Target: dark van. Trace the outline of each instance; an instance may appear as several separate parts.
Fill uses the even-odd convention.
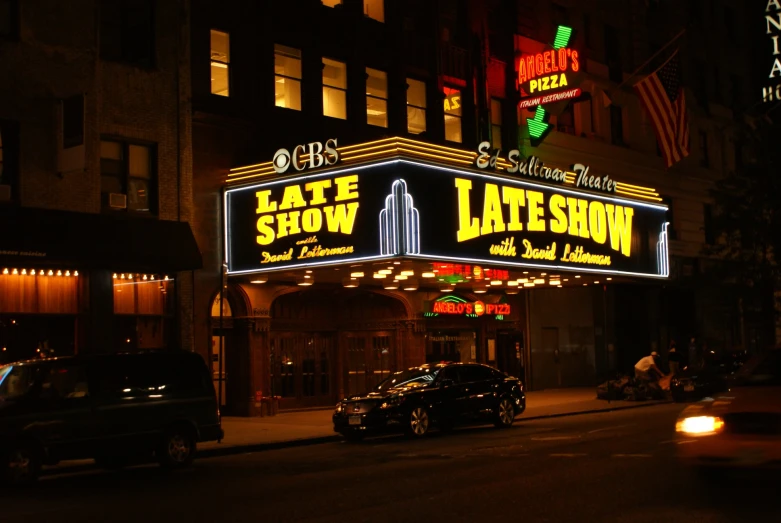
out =
[[[217,403],[210,373],[200,355],[184,351],[162,351],[144,353],[78,356],[19,362],[0,367],[0,477],[10,484],[30,483],[36,479],[42,465],[53,465],[62,460],[94,458],[99,465],[114,468],[154,457],[163,467],[178,468],[188,466],[194,458],[197,442],[222,439]]]

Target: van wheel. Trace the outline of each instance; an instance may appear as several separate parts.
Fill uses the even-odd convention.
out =
[[[196,443],[192,428],[182,426],[175,426],[164,433],[162,440],[156,454],[159,464],[166,468],[175,469],[188,467],[192,462],[195,456],[196,450]]]
[[[5,484],[12,486],[26,486],[36,482],[40,473],[41,463],[41,456],[37,449],[28,444],[19,444],[11,447],[4,457],[0,474]]]

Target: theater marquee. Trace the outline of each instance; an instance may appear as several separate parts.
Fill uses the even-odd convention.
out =
[[[237,274],[397,257],[519,267],[569,269],[662,278],[668,276],[666,206],[536,182],[526,176],[453,168],[404,159],[394,159],[361,166],[336,168],[314,174],[276,180],[225,190],[226,255],[229,273]]]

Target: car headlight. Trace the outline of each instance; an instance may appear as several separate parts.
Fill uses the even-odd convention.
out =
[[[712,416],[696,416],[692,417],[688,417],[678,420],[676,424],[676,432],[692,435],[710,435],[720,432],[724,426],[724,421],[720,417]]]
[[[384,402],[380,406],[381,409],[386,409],[398,406],[405,400],[405,396],[399,396],[397,397],[389,398]]]

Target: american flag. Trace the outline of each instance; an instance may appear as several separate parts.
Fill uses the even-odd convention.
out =
[[[652,121],[663,157],[667,168],[689,155],[689,127],[685,97],[682,85],[679,54],[677,50],[668,61],[651,75],[633,86]]]

